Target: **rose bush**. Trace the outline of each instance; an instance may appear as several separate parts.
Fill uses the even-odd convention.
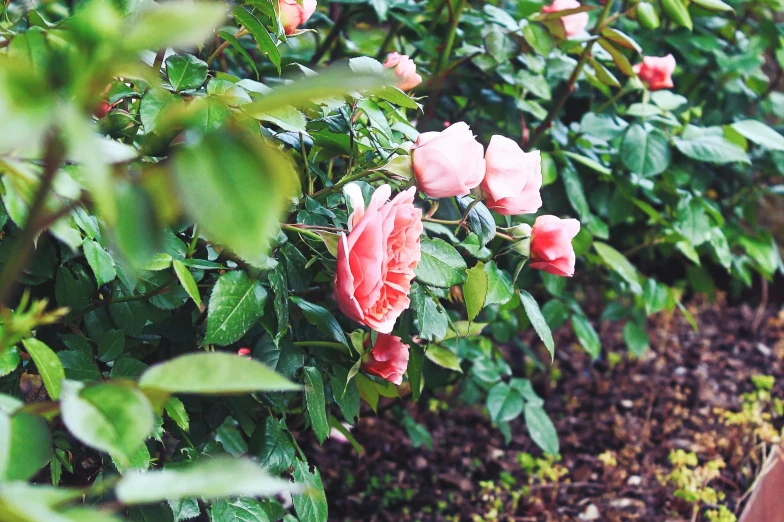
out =
[[[324,522],[329,514],[320,475],[298,443],[310,431],[322,444],[330,435],[358,446],[347,426],[397,400],[406,405],[448,386],[463,403],[480,404],[508,441],[522,426],[541,451],[558,454],[558,438],[539,394],[549,377],[538,371],[558,362],[551,329],[566,325],[591,358],[603,357],[595,320],[620,321],[631,356],[643,355],[649,344],[644,321],[649,314],[685,310],[683,296],[725,284],[730,292],[771,279],[783,269],[775,239],[756,212],[757,204],[780,197],[784,139],[778,132],[784,100],[777,90],[784,53],[772,15],[779,1],[670,0],[665,3],[528,1],[498,3],[361,1],[328,5],[293,1],[128,3],[92,0],[78,3],[4,4],[0,38],[0,226],[0,521],[95,520],[294,520]],[[403,425],[413,438],[425,429],[409,419]]]

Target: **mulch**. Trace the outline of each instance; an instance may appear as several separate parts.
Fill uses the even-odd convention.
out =
[[[695,513],[693,505],[675,496],[675,487],[665,479],[672,470],[668,455],[678,449],[696,453],[701,465],[721,457],[725,463],[720,476],[708,484],[726,496],[721,503],[739,515],[746,494],[762,464],[767,446],[754,433],[755,425],[727,425],[721,411],[741,411],[743,393],[753,391],[752,375],[772,375],[777,379],[771,396],[784,398],[784,309],[769,308],[754,329],[757,310],[748,306],[727,306],[719,295],[713,302],[695,302],[689,307],[701,328],[695,333],[679,312],[658,315],[648,322],[652,348],[643,358],[629,357],[618,325],[598,324],[604,356],[592,363],[567,329],[556,331],[556,377],[546,387],[534,377],[535,388],[546,395],[546,409],[555,423],[559,436],[562,457],[549,468],[562,471],[561,478],[536,478],[521,465],[521,456],[543,457],[530,438],[521,418],[512,422],[512,440],[508,445],[480,407],[460,405],[457,389],[413,403],[406,400],[386,408],[379,416],[367,412],[352,432],[365,451],[361,456],[348,444],[331,439],[321,446],[311,439],[304,445],[307,456],[321,471],[330,504],[330,521],[565,521],[569,520],[648,521],[706,520],[704,504]],[[431,432],[433,448],[414,447],[399,419],[401,407]],[[771,422],[780,434],[784,421],[774,415]],[[524,332],[524,341],[535,342],[529,332]],[[518,373],[522,363],[509,361]],[[519,358],[521,351],[510,351],[510,355]]]

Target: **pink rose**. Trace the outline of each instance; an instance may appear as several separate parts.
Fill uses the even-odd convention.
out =
[[[402,343],[400,337],[390,335],[380,334],[377,338],[374,348],[363,356],[362,367],[366,372],[380,377],[397,385],[401,385],[409,360],[409,346]]]
[[[398,80],[398,87],[402,90],[408,90],[414,88],[422,82],[422,77],[416,73],[416,65],[413,60],[406,55],[401,55],[397,52],[393,52],[388,55],[386,60],[383,65],[386,68],[394,68],[394,73]]]
[[[252,353],[250,349],[246,347],[242,347],[237,351],[238,356],[250,358]]]
[[[565,16],[561,18],[566,37],[569,38],[583,33],[588,25],[589,17],[586,12],[583,12]],[[542,13],[552,13],[560,11],[573,9],[581,7],[579,0],[554,0],[551,5],[542,7]]]
[[[676,67],[676,61],[671,53],[664,57],[644,57],[642,63],[638,64],[633,67],[634,72],[638,75],[642,82],[646,84],[650,90],[655,90],[668,89],[673,87],[672,75]]]
[[[415,268],[421,258],[420,237],[423,230],[421,211],[413,205],[415,191],[414,187],[400,193],[390,202],[391,189],[387,184],[376,189],[366,210],[359,186],[351,183],[344,188],[354,210],[349,219],[349,235],[341,234],[338,250],[334,295],[340,308],[346,316],[381,333],[390,333],[397,319],[410,303],[409,294]]]
[[[296,32],[297,28],[308,20],[315,11],[317,7],[317,0],[303,0],[301,4],[294,0],[279,0],[279,18],[286,35],[290,35]]]
[[[482,191],[487,207],[503,215],[513,215],[534,213],[543,205],[540,193],[542,185],[541,159],[539,151],[525,153],[515,141],[499,135],[494,135],[491,139],[485,155],[486,173],[481,185]]]
[[[420,134],[413,149],[413,168],[420,190],[432,198],[441,198],[468,194],[474,188],[480,184],[485,174],[484,148],[477,142],[468,125],[460,121],[440,132],[428,132]]]
[[[578,233],[580,229],[580,222],[575,219],[563,219],[550,215],[543,215],[536,218],[531,234],[530,260],[532,268],[542,270],[552,274],[570,277],[574,275],[575,255],[571,241]]]

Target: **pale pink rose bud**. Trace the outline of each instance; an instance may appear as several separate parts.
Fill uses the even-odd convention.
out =
[[[400,337],[389,335],[379,334],[373,349],[364,355],[362,361],[362,369],[368,373],[378,376],[397,385],[401,385],[409,360],[409,345],[403,344]]]
[[[290,35],[296,32],[297,28],[308,20],[317,9],[317,0],[303,0],[301,4],[294,0],[279,0],[279,18],[286,35]]]
[[[471,190],[480,184],[485,175],[484,148],[475,138],[468,125],[459,121],[440,132],[428,132],[420,134],[413,149],[413,167],[419,189],[432,198],[442,198],[469,194]]]
[[[552,274],[570,277],[574,275],[575,255],[571,240],[579,233],[580,223],[575,219],[563,219],[550,215],[542,215],[537,218],[532,229],[530,256],[530,266],[535,269],[539,269]]]
[[[413,60],[406,55],[401,55],[397,52],[393,52],[388,55],[386,60],[383,65],[386,68],[394,68],[394,74],[398,80],[397,86],[402,90],[408,90],[414,88],[422,82],[422,77],[416,73],[416,65]]]
[[[541,159],[539,151],[524,153],[516,142],[500,135],[495,135],[491,139],[485,155],[486,173],[481,185],[482,192],[487,207],[503,215],[514,215],[534,213],[543,205],[540,192],[542,186]]]
[[[668,89],[673,87],[672,75],[676,67],[676,61],[672,53],[664,57],[644,57],[642,63],[636,64],[633,68],[634,72],[638,75],[641,81],[647,85],[650,90],[655,90]]]
[[[585,30],[589,21],[589,15],[585,12],[573,14],[560,18],[564,28],[565,36],[568,38],[582,34]],[[551,5],[542,7],[541,11],[544,13],[551,13],[578,8],[582,5],[578,0],[554,0]]]
[[[360,187],[350,183],[344,189],[354,211],[349,217],[349,234],[342,234],[339,243],[334,288],[334,294],[340,309],[348,317],[381,333],[390,333],[397,319],[410,305],[409,297],[414,271],[421,257],[420,236],[423,230],[420,210],[413,205],[416,189],[412,187],[396,196],[392,201],[388,201],[392,191],[387,184],[376,189],[366,210]]]

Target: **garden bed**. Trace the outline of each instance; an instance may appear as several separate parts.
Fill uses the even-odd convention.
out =
[[[669,475],[673,470],[669,455],[679,449],[697,456],[699,466],[687,465],[686,479],[724,461],[719,476],[704,484],[727,497],[717,502],[737,514],[763,460],[765,430],[780,430],[783,422],[774,414],[769,424],[763,417],[773,408],[763,391],[756,403],[748,397],[747,415],[728,418],[724,411],[741,412],[744,393],[756,390],[751,376],[768,375],[776,378],[771,397],[783,397],[784,313],[772,308],[765,312],[756,331],[752,328],[757,311],[747,306],[730,307],[718,302],[691,305],[701,331],[696,334],[680,314],[658,316],[648,324],[653,349],[640,359],[628,359],[619,328],[601,324],[604,354],[601,361],[592,364],[568,331],[556,332],[556,370],[549,392],[540,381],[536,386],[546,397],[546,408],[556,424],[561,444],[561,461],[546,464],[539,449],[532,442],[521,419],[514,422],[509,446],[479,408],[454,406],[458,389],[453,396],[424,397],[407,411],[432,434],[432,448],[414,447],[401,422],[395,419],[397,406],[389,406],[377,417],[368,412],[352,432],[366,453],[360,457],[351,446],[331,439],[321,446],[311,442],[306,451],[323,474],[332,520],[608,520],[691,520],[697,505],[697,520],[707,520],[704,513],[711,508],[710,491],[698,488],[705,502],[689,503]],[[441,408],[444,400],[454,407]]]

